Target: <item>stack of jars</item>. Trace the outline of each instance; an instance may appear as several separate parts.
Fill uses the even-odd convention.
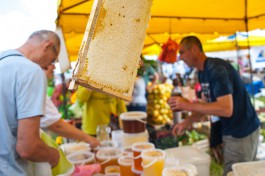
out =
[[[123,130],[122,135],[122,146],[126,147],[127,146],[132,146],[134,143],[139,142],[147,142],[148,140],[148,133],[146,129],[146,122],[147,114],[144,112],[135,111],[131,111],[131,112],[122,113],[120,116],[120,118],[122,122],[122,126]]]
[[[164,164],[165,152],[161,150],[155,148],[153,144],[148,142],[138,142],[133,144],[133,145],[129,147],[125,147],[122,149],[115,147],[102,147],[97,151],[95,155],[86,148],[78,147],[79,150],[69,154],[67,157],[70,161],[74,165],[82,167],[82,171],[89,170],[94,169],[92,170],[98,171],[106,176],[161,176]]]
[[[155,149],[155,147],[152,143],[146,142],[139,142],[134,144],[133,143],[132,147],[127,147],[122,150],[122,157],[120,157],[118,161],[120,166],[120,176],[161,176],[164,165],[165,156],[165,152],[159,149]]]

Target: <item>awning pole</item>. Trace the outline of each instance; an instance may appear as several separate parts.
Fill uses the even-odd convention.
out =
[[[248,30],[249,32],[248,25],[248,19],[247,14],[248,16],[247,12],[248,6],[248,0],[245,0],[245,17],[244,22],[245,20],[245,26],[247,37],[247,47],[249,59],[250,68],[250,72],[251,86],[251,90],[253,97],[252,96],[253,100],[253,106],[255,107],[254,89],[253,82],[253,74],[251,58],[250,49],[249,39]]]
[[[236,47],[237,57],[236,56],[237,59],[236,64],[237,62],[237,67],[238,73],[241,77],[240,72],[239,60],[240,54],[239,53],[240,47],[239,47],[237,38],[238,32],[236,32],[235,35],[235,43]]]
[[[68,119],[68,115],[67,104],[67,96],[66,98],[67,91],[65,78],[64,73],[61,73],[62,83],[62,90],[63,100],[63,104],[64,118],[67,119]]]

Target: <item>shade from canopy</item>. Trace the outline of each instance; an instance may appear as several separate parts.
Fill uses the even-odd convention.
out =
[[[233,34],[237,31],[241,31],[252,30],[258,28],[265,28],[265,0],[198,0],[190,0],[186,1],[180,0],[153,0],[153,4],[151,12],[151,18],[145,41],[145,48],[154,44],[161,44],[166,42],[169,36],[174,40],[178,42],[183,37],[192,33],[198,36],[202,41],[205,44],[207,40],[213,39],[218,37],[221,35],[229,35]],[[83,36],[89,15],[94,0],[61,0],[58,4],[58,14],[57,25],[62,28],[68,52],[71,60],[76,60],[78,52]],[[215,45],[213,48],[218,46]]]

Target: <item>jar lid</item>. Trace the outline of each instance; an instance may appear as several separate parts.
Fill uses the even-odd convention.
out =
[[[121,120],[133,120],[142,119],[146,119],[147,117],[147,113],[139,111],[132,111],[130,112],[126,112],[121,114],[120,116]]]
[[[131,166],[132,166],[134,162],[134,158],[131,156],[121,156],[120,158],[119,156],[118,162],[120,165]]]
[[[149,142],[136,142],[138,143],[134,143],[132,146],[133,151],[141,152],[145,150],[152,149],[153,149],[155,148],[154,144],[153,144]]]
[[[108,148],[102,148],[97,151],[96,156],[99,159],[104,160],[111,159],[115,159],[121,156],[121,150],[117,148],[110,147]]]

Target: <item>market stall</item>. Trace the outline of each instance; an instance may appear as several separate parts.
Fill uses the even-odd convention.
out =
[[[121,118],[123,129],[120,130],[112,131],[112,138],[109,140],[105,140],[101,141],[101,145],[97,148],[91,149],[89,144],[80,142],[68,143],[62,144],[60,147],[65,154],[67,158],[76,168],[73,175],[84,174],[91,176],[96,173],[100,173],[106,175],[110,174],[123,176],[140,175],[144,174],[146,176],[166,176],[170,173],[175,173],[191,176],[210,176],[210,161],[211,163],[210,155],[195,145],[175,147],[168,149],[162,149],[156,145],[148,141],[149,136],[145,128],[147,114],[143,112],[128,112],[122,114]]]
[[[120,137],[112,138],[114,143],[117,138],[121,141],[120,148],[132,146],[133,156],[129,165],[130,167],[126,174],[141,175],[143,172],[146,176],[153,175],[159,176],[166,172],[162,167],[170,163],[176,168],[172,172],[183,172],[187,175],[202,175],[208,176],[210,167],[210,156],[202,149],[201,144],[206,145],[206,150],[209,148],[207,138],[207,133],[210,129],[206,127],[206,134],[198,133],[203,124],[199,124],[194,131],[190,131],[185,134],[185,139],[181,141],[181,136],[177,139],[171,133],[173,115],[166,102],[172,91],[172,87],[163,84],[155,86],[149,93],[147,114],[145,115],[133,112],[133,114],[121,117],[123,125],[123,130],[119,133]],[[197,36],[203,41],[206,51],[216,49],[216,46],[223,49],[219,44],[216,45],[212,43],[207,45],[207,40],[215,38],[221,35],[233,34],[237,31],[247,31],[251,29],[264,28],[264,10],[260,7],[265,3],[261,0],[251,1],[235,1],[231,2],[227,0],[214,3],[208,0],[193,3],[173,0],[158,1],[154,0],[151,12],[152,13],[144,44],[146,53],[148,53],[148,47],[153,47],[166,42],[170,38],[177,43],[184,36],[193,34]],[[70,1],[64,0],[59,3],[57,25],[61,27],[64,35],[68,52],[71,60],[76,60],[85,28],[93,2],[88,0],[80,1]],[[109,169],[117,173],[122,173],[124,158],[121,158],[122,152],[118,147],[110,149],[98,150],[95,155],[94,163],[101,166],[102,170],[105,174],[110,170],[106,169],[111,165],[120,166],[119,169],[115,168]],[[187,161],[179,156],[181,152],[184,156],[192,159]],[[183,163],[193,165],[194,170],[188,167],[181,165]],[[165,157],[165,149],[173,147],[169,151]],[[197,153],[199,160],[193,161],[193,158]],[[154,133],[147,128],[149,124]],[[148,151],[142,150],[147,148],[152,150]],[[180,145],[194,145],[186,147]],[[234,43],[228,45],[234,47]],[[203,5],[203,8],[197,8]],[[167,141],[174,142],[170,144]],[[173,153],[179,153],[174,156]],[[167,129],[163,128],[168,125]]]

